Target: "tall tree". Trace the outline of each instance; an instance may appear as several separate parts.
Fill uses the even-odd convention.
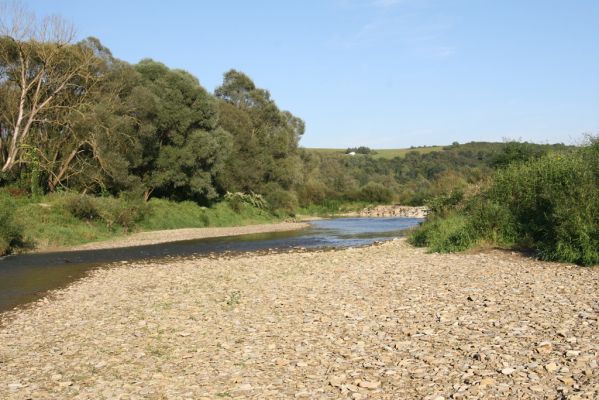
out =
[[[298,149],[298,142],[304,132],[304,124],[302,120],[285,111],[279,109],[267,90],[257,88],[252,80],[242,72],[231,70],[224,74],[223,84],[215,90],[216,97],[220,100],[219,109],[219,124],[234,136],[233,151],[227,162],[227,167],[223,177],[225,186],[233,190],[244,191],[272,191],[273,185],[289,191],[300,180],[301,160]]]
[[[90,87],[94,86],[99,77],[94,72],[98,60],[92,49],[84,44],[72,44],[74,30],[70,24],[57,17],[49,17],[38,21],[34,15],[18,3],[4,4],[0,14],[0,96],[3,100],[0,109],[0,121],[2,132],[0,136],[0,159],[2,173],[10,172],[19,163],[23,147],[31,133],[32,128],[60,122],[53,119],[54,115],[63,113],[65,109],[75,110],[86,102]]]

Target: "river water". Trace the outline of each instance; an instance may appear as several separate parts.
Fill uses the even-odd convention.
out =
[[[244,252],[273,249],[282,251],[297,248],[338,248],[362,246],[403,236],[406,229],[415,226],[423,220],[414,218],[338,218],[310,222],[310,228],[294,231],[245,235],[184,241],[126,248],[33,254],[10,256],[0,259],[0,312],[5,311],[40,298],[48,291],[62,287],[86,275],[90,270],[113,263],[152,259],[159,259],[229,252]]]

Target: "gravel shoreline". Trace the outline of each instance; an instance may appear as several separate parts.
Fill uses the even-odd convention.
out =
[[[427,254],[401,239],[370,247],[322,252],[300,252],[184,259],[160,263],[135,263],[95,271],[88,277],[23,310],[7,313],[0,329],[0,399],[211,399],[215,398],[396,399],[469,399],[542,398],[599,399],[599,269],[537,261],[503,251],[462,254]]]
[[[309,227],[309,224],[304,222],[280,222],[282,223],[262,224],[228,227],[188,228],[167,230],[149,231],[134,233],[130,235],[113,239],[74,246],[55,248],[43,248],[36,251],[38,253],[65,251],[95,250],[104,249],[120,248],[158,244],[179,241],[250,234],[290,231],[303,229]]]

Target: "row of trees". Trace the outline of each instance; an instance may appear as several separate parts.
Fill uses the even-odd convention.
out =
[[[300,162],[298,143],[304,131],[304,122],[290,113],[279,109],[267,91],[256,87],[249,77],[235,69],[226,73],[222,85],[212,94],[208,93],[194,76],[184,71],[171,69],[156,61],[148,60],[132,65],[117,59],[94,37],[73,44],[74,30],[60,18],[49,18],[39,21],[24,9],[3,10],[0,25],[0,184],[28,184],[33,192],[53,191],[64,188],[85,192],[117,194],[124,191],[137,191],[147,198],[154,196],[188,199],[207,205],[228,191],[291,190],[299,179]]]

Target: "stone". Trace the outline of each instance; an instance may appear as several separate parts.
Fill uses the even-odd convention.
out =
[[[501,371],[501,373],[505,375],[509,375],[513,374],[514,371],[515,373],[515,369],[510,367],[506,367],[508,368],[503,368]]]
[[[238,391],[248,391],[253,390],[253,388],[251,384],[249,383],[246,383],[239,385],[237,388]]]
[[[545,368],[547,372],[551,373],[555,373],[559,368],[557,364],[553,363],[548,363],[550,364],[545,365]]]
[[[344,383],[346,378],[343,376],[334,376],[329,379],[329,384],[334,387],[340,387]]]
[[[281,367],[286,366],[289,364],[289,361],[285,359],[281,358],[280,358],[275,361],[275,363],[276,365]]]
[[[495,385],[496,384],[496,380],[494,378],[490,377],[484,377],[480,382],[480,386],[484,387],[489,386]]]
[[[544,341],[544,342],[539,343],[536,348],[536,351],[540,354],[548,354],[552,352],[553,348],[552,344],[548,341]]]
[[[558,379],[563,383],[568,386],[573,386],[575,382],[571,377],[559,377]]]
[[[370,389],[374,389],[378,388],[381,384],[381,382],[375,381],[360,381],[358,384],[358,386],[363,388]]]

